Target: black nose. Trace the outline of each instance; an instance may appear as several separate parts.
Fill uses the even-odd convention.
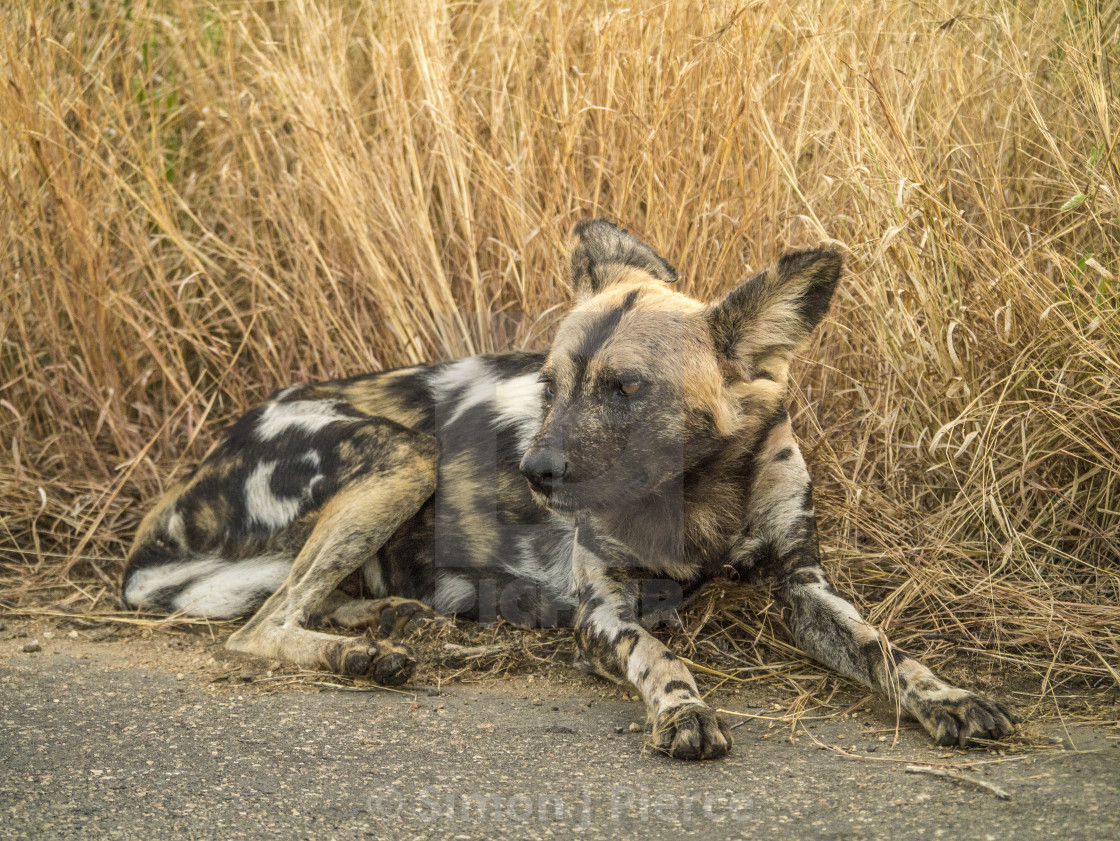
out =
[[[555,450],[542,448],[529,450],[525,455],[520,465],[520,470],[527,479],[538,491],[547,495],[551,494],[562,482],[567,473],[568,465],[563,459],[560,453]]]

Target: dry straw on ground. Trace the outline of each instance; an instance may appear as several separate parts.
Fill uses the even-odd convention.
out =
[[[692,294],[711,297],[786,248],[831,239],[847,249],[849,269],[825,329],[798,369],[797,424],[815,473],[825,552],[840,584],[901,641],[929,656],[965,652],[1032,670],[1053,686],[1072,680],[1120,684],[1120,318],[1120,10],[1106,2],[777,2],[636,4],[519,0],[209,3],[184,0],[26,0],[0,19],[0,511],[0,585],[10,605],[112,610],[123,554],[146,500],[203,452],[226,422],[279,385],[482,351],[541,345],[566,301],[563,240],[577,217],[602,214],[625,222],[665,249]],[[702,600],[683,636],[691,657],[726,676],[758,669],[742,648],[765,640],[772,655],[782,638],[758,632],[766,595]]]

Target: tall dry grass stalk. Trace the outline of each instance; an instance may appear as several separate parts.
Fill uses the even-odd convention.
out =
[[[522,0],[199,3],[188,0],[25,0],[0,20],[0,338],[3,585],[10,601],[104,604],[143,506],[179,466],[196,460],[227,421],[279,385],[482,351],[541,345],[566,299],[563,240],[577,217],[605,214],[635,227],[678,263],[687,292],[712,297],[786,248],[831,239],[847,248],[849,270],[823,334],[800,367],[797,423],[815,471],[826,553],[839,579],[886,626],[994,654],[1058,678],[1120,681],[1120,473],[1120,203],[1120,8],[1107,2],[666,2],[650,5]]]

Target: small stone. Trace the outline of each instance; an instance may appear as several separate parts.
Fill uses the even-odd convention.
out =
[[[623,726],[615,726],[614,730],[616,734],[620,734],[624,733],[625,729]]]
[[[175,677],[176,681],[181,681],[185,679],[185,677],[184,673],[177,673]]]
[[[25,644],[22,649],[24,653],[37,653],[42,651],[41,646],[38,640],[34,640]]]
[[[557,706],[552,706],[551,709],[553,711],[559,711],[559,707]]]
[[[876,744],[871,744],[866,747],[866,751],[869,752],[873,752],[877,751],[879,746]]]
[[[635,722],[631,722],[628,728],[630,732],[634,733],[638,733],[642,732],[642,727],[639,723]]]
[[[543,702],[542,703],[542,699],[538,698],[534,698],[533,700],[532,698],[532,705],[537,706],[541,706]]]
[[[0,621],[0,632],[6,631],[7,629],[7,624],[2,621]]]
[[[77,639],[79,635],[77,631],[76,630],[72,630],[66,635],[71,639]]]

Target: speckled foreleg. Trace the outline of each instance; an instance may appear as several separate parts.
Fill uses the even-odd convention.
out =
[[[835,592],[819,562],[816,528],[808,473],[787,421],[772,432],[761,451],[751,499],[749,540],[742,549],[752,551],[777,577],[780,595],[796,644],[814,659],[859,682],[888,696],[924,726],[937,743],[965,745],[976,740],[998,738],[1013,733],[1015,718],[1004,706],[967,690],[951,687],[888,641],[884,633],[863,619],[855,607]]]
[[[644,700],[657,747],[675,757],[683,759],[713,759],[727,754],[733,744],[729,728],[700,697],[695,681],[682,661],[636,621],[639,580],[609,574],[599,559],[577,544],[575,555],[575,578],[580,597],[576,618],[576,638],[582,664],[604,677],[633,685]]]
[[[1013,732],[1015,718],[1003,705],[975,693],[946,684],[923,665],[889,642],[883,632],[865,621],[851,604],[835,593],[821,568],[817,566],[801,566],[783,576],[780,590],[783,602],[787,608],[793,635],[799,647],[815,659],[889,697],[921,723],[938,744],[964,746],[979,740],[1000,738]]]

